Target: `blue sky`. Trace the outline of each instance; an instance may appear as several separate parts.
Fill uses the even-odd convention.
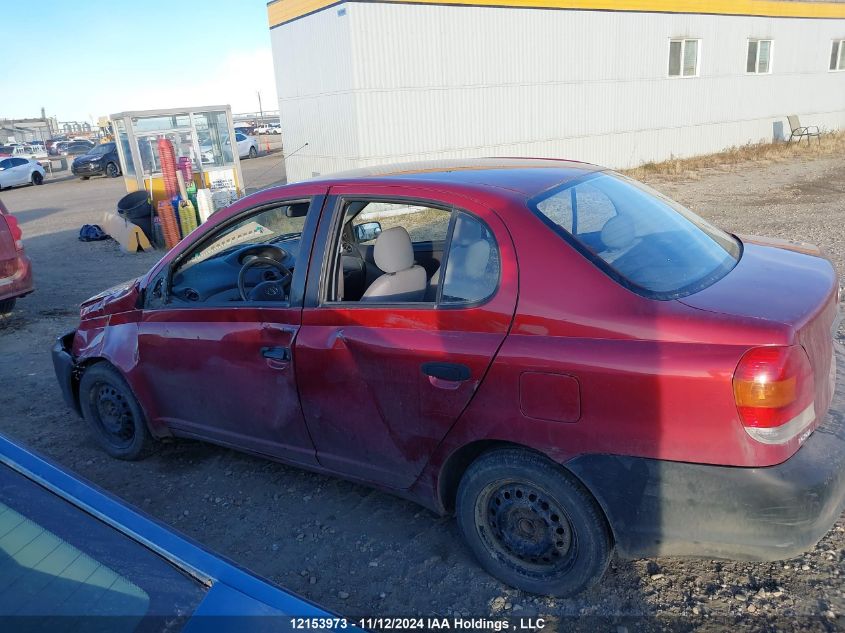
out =
[[[33,2],[2,0],[0,35],[15,46],[6,48],[0,78],[0,118],[38,117],[42,106],[61,121],[94,119],[118,111],[230,103],[234,112],[258,111],[258,90],[265,110],[278,110],[265,0],[40,0]]]

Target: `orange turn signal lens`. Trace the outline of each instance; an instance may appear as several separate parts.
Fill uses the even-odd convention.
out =
[[[739,416],[746,429],[777,429],[782,427],[784,437],[791,438],[796,430],[800,431],[814,420],[813,406],[815,393],[813,372],[808,356],[800,345],[786,346],[773,346],[752,348],[743,355],[734,373],[733,390]],[[770,433],[764,441],[777,444],[775,436]]]
[[[734,387],[735,398],[737,406],[752,407],[779,408],[792,404],[797,398],[797,381],[794,376],[783,380],[768,381],[764,375],[752,380],[734,380]]]

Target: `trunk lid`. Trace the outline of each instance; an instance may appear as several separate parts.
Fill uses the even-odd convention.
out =
[[[832,264],[814,246],[771,239],[743,236],[743,255],[733,270],[720,280],[702,291],[680,299],[685,304],[698,309],[745,318],[761,319],[782,324],[791,330],[793,338],[791,343],[802,345],[808,355],[814,376],[816,421],[809,429],[813,429],[824,416],[831,403],[835,380],[833,341],[840,317],[838,308],[839,290],[837,274]]]

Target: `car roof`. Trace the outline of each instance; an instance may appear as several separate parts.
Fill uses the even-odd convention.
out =
[[[336,173],[310,180],[326,182],[331,185],[350,184],[363,181],[400,181],[404,184],[438,184],[470,189],[507,189],[531,197],[560,184],[605,169],[592,164],[559,159],[513,158],[479,158],[413,162],[369,167]]]

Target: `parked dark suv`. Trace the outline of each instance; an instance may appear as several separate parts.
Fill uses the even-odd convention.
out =
[[[97,145],[86,153],[75,158],[72,164],[72,173],[86,180],[91,176],[98,175],[105,175],[111,177],[116,177],[120,175],[120,165],[115,142]]]

